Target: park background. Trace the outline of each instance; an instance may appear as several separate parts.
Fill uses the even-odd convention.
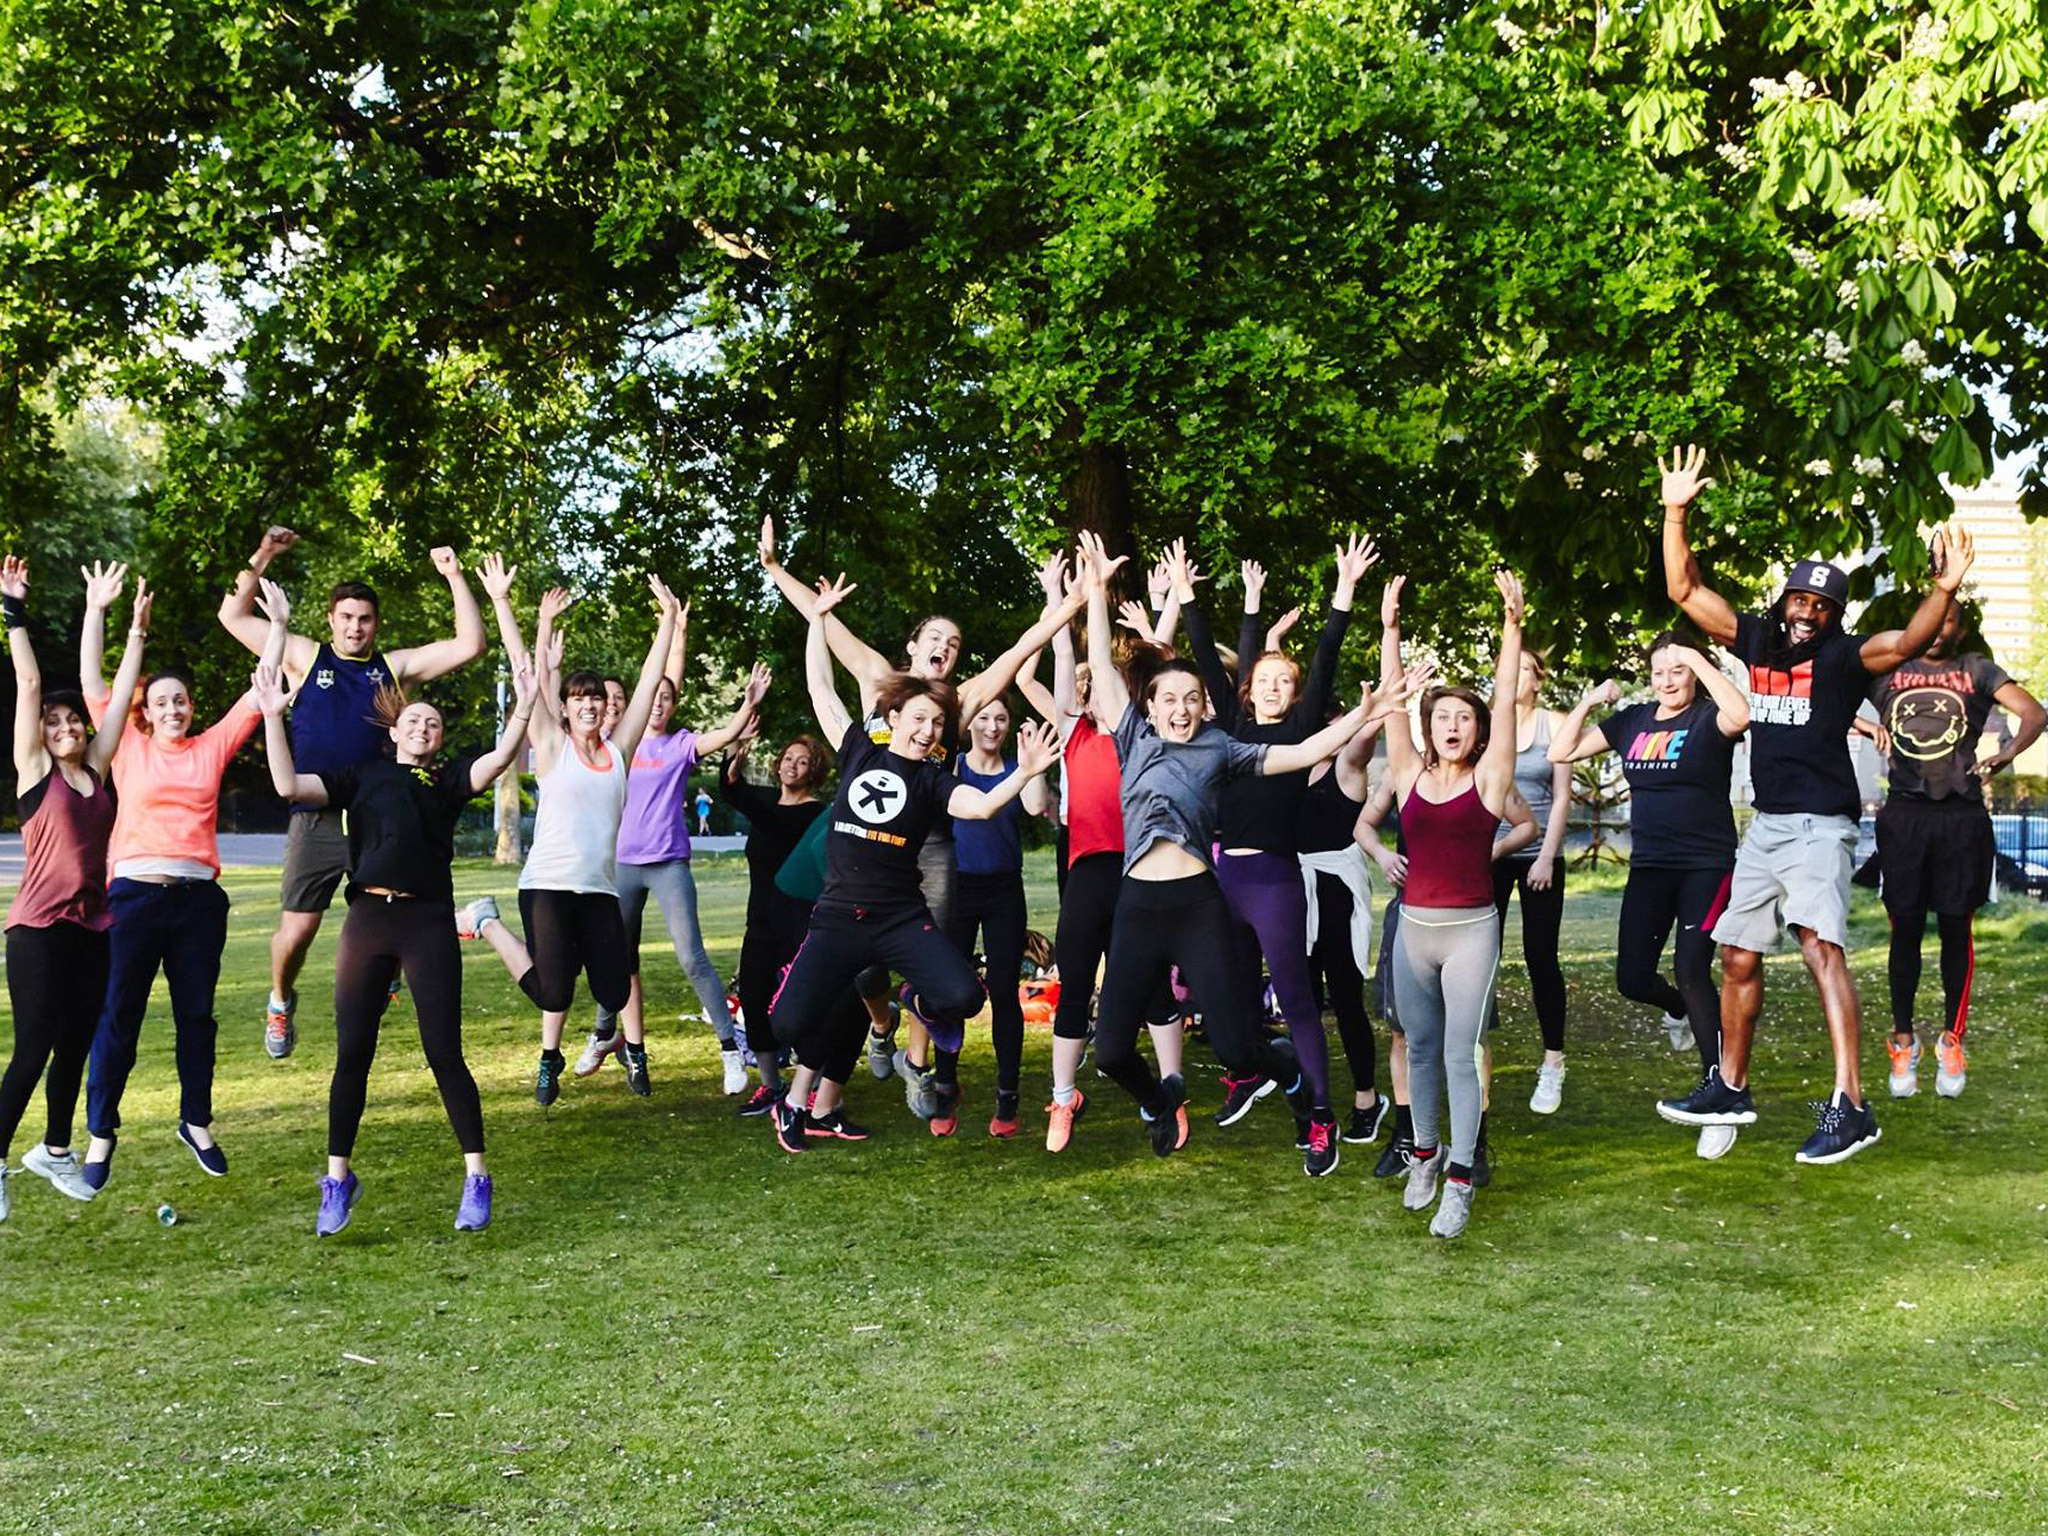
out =
[[[552,580],[582,589],[571,654],[617,667],[651,632],[647,570],[693,597],[691,714],[711,717],[755,656],[778,666],[770,731],[801,727],[800,628],[760,584],[754,533],[774,515],[791,568],[857,579],[856,629],[884,647],[930,610],[961,620],[971,667],[1035,612],[1032,558],[1084,528],[1137,555],[1185,532],[1226,609],[1237,559],[1264,560],[1277,606],[1319,601],[1338,531],[1362,527],[1411,580],[1411,628],[1457,671],[1484,653],[1491,564],[1520,569],[1563,688],[1597,677],[1670,617],[1655,549],[1654,452],[1703,441],[1717,482],[1693,520],[1710,582],[1756,600],[1786,557],[1841,557],[1880,621],[1925,581],[1924,533],[1961,497],[1995,500],[2011,540],[1973,585],[2000,661],[2041,692],[2043,316],[2048,307],[2048,36],[2034,0],[1642,0],[1641,4],[1219,3],[488,3],[0,2],[0,534],[34,561],[33,633],[53,683],[74,655],[80,560],[126,558],[159,589],[151,654],[195,670],[202,715],[240,691],[248,662],[213,620],[220,593],[269,523],[305,535],[279,572],[309,615],[332,580],[371,579],[399,645],[446,629],[428,548],[502,549],[522,566],[520,611]],[[1535,1048],[1516,967],[1506,970],[1498,1176],[1464,1245],[1430,1245],[1350,1155],[1334,1180],[1304,1181],[1273,1115],[1156,1165],[1118,1115],[1091,1121],[1069,1160],[964,1133],[936,1147],[873,1086],[854,1099],[882,1134],[786,1168],[713,1091],[708,1045],[682,1024],[658,1039],[651,1105],[601,1076],[544,1118],[525,1101],[532,1023],[506,982],[472,962],[469,1009],[503,1205],[482,1243],[453,1242],[453,1151],[404,1029],[388,1032],[363,1147],[367,1202],[344,1243],[309,1238],[327,1043],[315,1012],[285,1067],[263,1060],[256,1030],[274,878],[234,872],[219,1127],[236,1173],[208,1186],[169,1142],[167,1040],[154,1020],[136,1083],[137,1136],[106,1199],[72,1210],[24,1194],[0,1244],[0,1528],[976,1530],[1382,1529],[1519,1531],[2036,1529],[2043,1484],[2040,916],[2012,901],[1983,927],[1970,1094],[1877,1106],[1885,1142],[1843,1170],[1794,1170],[1789,1153],[1826,1078],[1817,1008],[1797,970],[1774,965],[1759,1070],[1764,1123],[1711,1168],[1648,1112],[1687,1072],[1611,993],[1612,877],[1582,876],[1567,911],[1575,1043],[1565,1113],[1539,1128],[1519,1107]],[[491,729],[495,680],[482,665],[436,687],[460,738]],[[707,938],[730,968],[740,884],[707,863]],[[674,1017],[683,989],[657,960],[653,1014]],[[2018,579],[2024,620],[1993,611],[1991,583]]]

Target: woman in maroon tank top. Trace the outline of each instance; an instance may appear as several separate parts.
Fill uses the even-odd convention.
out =
[[[1459,1236],[1469,1220],[1483,1095],[1479,1060],[1498,961],[1498,919],[1491,886],[1496,832],[1513,796],[1515,684],[1521,657],[1522,589],[1516,576],[1495,572],[1505,612],[1491,706],[1467,687],[1435,687],[1422,699],[1423,745],[1398,726],[1387,733],[1390,773],[1399,805],[1408,863],[1393,965],[1398,1011],[1406,1037],[1414,1144],[1404,1206],[1421,1211],[1443,1195],[1430,1231],[1445,1238]],[[1393,677],[1400,667],[1399,597],[1405,578],[1393,579],[1383,597],[1382,666]],[[1448,1095],[1452,1130],[1448,1156],[1438,1145],[1439,1093]]]
[[[76,690],[46,690],[26,625],[27,563],[11,554],[0,561],[0,600],[17,687],[13,750],[25,851],[24,875],[6,918],[6,969],[14,1026],[13,1054],[0,1078],[0,1221],[9,1214],[7,1152],[38,1081],[44,1082],[47,1121],[44,1138],[24,1156],[23,1164],[72,1199],[91,1200],[97,1192],[80,1177],[70,1137],[80,1082],[105,991],[110,919],[106,899],[106,855],[114,821],[113,795],[105,774],[122,733],[141,666],[152,598],[138,578],[128,644],[112,688],[103,729],[93,736],[84,699]],[[120,595],[125,566],[87,570],[88,599],[102,609]],[[86,627],[97,638],[97,618]]]

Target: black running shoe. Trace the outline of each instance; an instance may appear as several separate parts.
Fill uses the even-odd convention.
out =
[[[1867,1101],[1861,1106],[1852,1105],[1839,1088],[1829,1100],[1813,1102],[1817,1120],[1816,1129],[1796,1153],[1795,1161],[1805,1164],[1830,1164],[1842,1162],[1879,1140],[1882,1134]]]
[[[1356,1144],[1374,1142],[1392,1111],[1391,1099],[1381,1094],[1370,1108],[1352,1110],[1348,1124],[1341,1137],[1344,1142]]]
[[[1682,1099],[1662,1100],[1657,1103],[1657,1114],[1668,1122],[1697,1127],[1720,1125],[1741,1126],[1755,1123],[1757,1116],[1749,1090],[1732,1088],[1723,1082],[1716,1067],[1710,1068],[1694,1090]]]
[[[774,1108],[774,1119],[777,1142],[785,1152],[795,1154],[808,1150],[806,1130],[809,1117],[804,1110],[790,1107],[785,1100],[777,1102]]]
[[[1339,1141],[1333,1115],[1311,1120],[1308,1128],[1303,1170],[1308,1177],[1317,1178],[1328,1175],[1339,1165]]]
[[[822,1115],[806,1113],[804,1130],[807,1136],[859,1142],[869,1138],[869,1129],[850,1120],[842,1107],[837,1107]]]
[[[1386,1179],[1405,1174],[1408,1161],[1414,1150],[1414,1145],[1411,1139],[1393,1135],[1371,1172],[1375,1179]]]
[[[1219,1127],[1228,1127],[1243,1118],[1258,1100],[1272,1093],[1278,1086],[1272,1079],[1257,1075],[1241,1078],[1225,1073],[1222,1078],[1226,1093],[1224,1104],[1217,1114],[1216,1122]]]
[[[1161,1081],[1161,1098],[1164,1108],[1155,1110],[1148,1127],[1155,1155],[1165,1158],[1185,1146],[1190,1133],[1185,1103],[1185,1092],[1181,1077],[1174,1073]]]
[[[566,1063],[564,1057],[558,1050],[550,1051],[544,1050],[540,1056],[535,1085],[535,1096],[537,1104],[542,1107],[551,1106],[559,1098],[561,1073]]]
[[[648,1071],[647,1054],[644,1045],[638,1046],[627,1043],[622,1054],[629,1089],[637,1096],[646,1097],[651,1096],[651,1083]]]
[[[764,1084],[757,1084],[750,1095],[742,1101],[737,1112],[741,1118],[758,1118],[770,1114],[779,1098],[779,1094]]]

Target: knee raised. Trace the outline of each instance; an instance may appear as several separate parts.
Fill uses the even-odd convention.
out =
[[[935,1018],[964,1019],[970,1018],[979,1012],[989,997],[980,980],[970,977],[958,984],[935,990],[919,989],[919,1000]]]

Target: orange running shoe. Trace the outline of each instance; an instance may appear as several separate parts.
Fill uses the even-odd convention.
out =
[[[1909,1039],[1903,1042],[1897,1034],[1889,1034],[1886,1038],[1890,1064],[1889,1089],[1891,1096],[1896,1099],[1910,1098],[1917,1093],[1917,1071],[1921,1050],[1917,1039]]]
[[[994,1138],[1007,1139],[1015,1137],[1020,1128],[1018,1098],[1016,1094],[998,1092],[997,1105],[988,1127],[989,1135]]]
[[[1960,1096],[1965,1087],[1967,1070],[1967,1054],[1961,1041],[1953,1031],[1946,1031],[1941,1035],[1937,1049],[1937,1094],[1942,1097],[1952,1098]]]
[[[1064,1105],[1055,1100],[1047,1105],[1048,1125],[1045,1147],[1049,1153],[1063,1152],[1071,1142],[1074,1124],[1085,1111],[1087,1103],[1086,1095],[1076,1087],[1071,1102]]]
[[[929,1123],[931,1134],[935,1137],[950,1137],[957,1131],[960,1104],[964,1094],[956,1084],[949,1094],[944,1088],[940,1088],[938,1105]]]

